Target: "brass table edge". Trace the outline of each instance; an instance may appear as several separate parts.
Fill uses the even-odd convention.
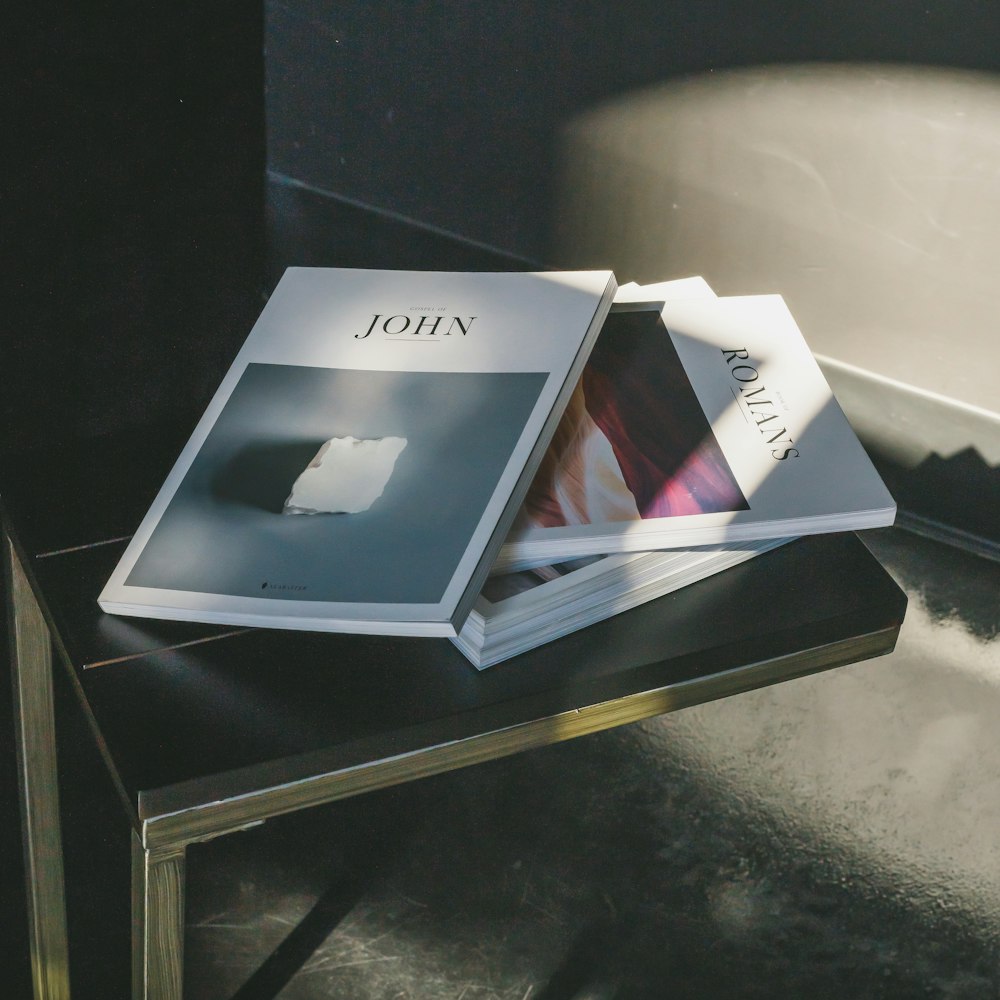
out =
[[[893,649],[899,629],[898,624],[873,632],[689,680],[566,711],[471,736],[415,749],[402,753],[141,820],[143,845],[147,850],[164,851],[234,832],[272,817],[563,741],[760,687],[888,653]]]

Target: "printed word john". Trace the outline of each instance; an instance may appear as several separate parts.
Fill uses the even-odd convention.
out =
[[[375,314],[367,330],[363,333],[354,334],[355,339],[365,339],[377,330],[391,337],[403,335],[407,337],[428,336],[449,336],[455,334],[467,335],[476,316],[462,317],[458,316],[430,315],[411,316],[404,314],[385,316],[381,314]]]

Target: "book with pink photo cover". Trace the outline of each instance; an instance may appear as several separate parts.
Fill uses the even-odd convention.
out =
[[[483,669],[739,564],[788,541],[781,537],[714,546],[590,556],[506,573],[494,571],[481,592],[461,632],[452,641],[475,667]],[[538,505],[551,513],[562,507],[632,513],[636,508],[634,497],[615,486],[618,464],[610,447],[585,410],[584,383],[580,383],[559,429],[561,440],[552,446],[546,460],[551,463],[556,456],[575,456],[576,478],[583,482],[584,503],[571,487],[556,498],[542,496]],[[620,288],[615,302],[715,297],[704,278],[692,277],[640,288],[632,284]],[[639,467],[647,461],[632,449],[632,464]],[[599,366],[592,368],[591,381],[602,385]],[[650,455],[658,454],[655,442],[646,444]],[[591,384],[591,400],[598,392]],[[575,439],[580,448],[569,447]],[[602,389],[607,390],[606,372]]]
[[[889,525],[895,517],[895,504],[840,408],[780,295],[715,298],[707,287],[691,288],[689,296],[674,298],[668,285],[623,287],[494,568],[503,571],[588,555],[693,547]]]

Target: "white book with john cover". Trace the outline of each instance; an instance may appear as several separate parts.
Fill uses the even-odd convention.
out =
[[[489,573],[606,316],[616,288],[612,272],[464,273],[292,268],[286,271],[100,596],[99,605],[109,613],[204,622],[397,635],[456,635]]]

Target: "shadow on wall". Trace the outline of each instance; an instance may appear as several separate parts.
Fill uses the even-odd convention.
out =
[[[698,0],[697,4],[634,0],[621,4],[582,0],[571,4],[537,0],[475,5],[457,0],[427,0],[420,4],[375,4],[351,0],[269,0],[266,6],[268,166],[276,175],[536,261],[545,261],[558,131],[564,124],[610,98],[682,76],[737,67],[818,62],[906,62],[990,71],[1000,69],[1000,22],[992,5],[981,0],[895,0],[890,4],[845,0],[821,4],[804,0]]]
[[[646,282],[701,273],[720,294],[783,293],[854,425],[875,456],[902,506],[922,518],[975,534],[1000,553],[1000,414],[994,382],[1000,355],[992,262],[1000,255],[1000,76],[920,67],[816,64],[710,73],[628,94],[577,117],[562,133],[554,241],[549,258],[563,266],[612,266],[623,280]]]

